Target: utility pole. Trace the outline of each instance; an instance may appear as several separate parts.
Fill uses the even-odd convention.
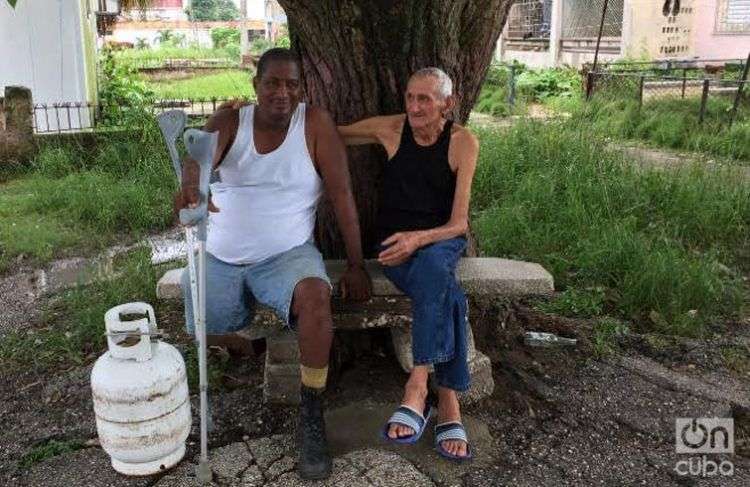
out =
[[[249,41],[248,37],[247,14],[247,0],[240,0],[240,34],[241,56],[247,55],[249,52]]]
[[[595,80],[600,45],[606,13],[607,12],[608,0],[604,0],[600,24],[597,39],[594,58],[593,65],[591,72],[594,73],[589,76],[586,88],[586,99],[588,100],[592,93],[594,78]]]

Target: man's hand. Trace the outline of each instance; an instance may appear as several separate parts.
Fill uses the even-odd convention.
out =
[[[382,242],[382,245],[389,247],[378,255],[378,260],[381,265],[390,266],[395,266],[400,264],[407,260],[412,254],[422,246],[421,231],[408,231],[406,232],[398,232],[392,235]]]
[[[184,208],[188,208],[192,209],[197,208],[200,202],[198,187],[193,185],[188,186],[183,186],[174,196],[174,205],[173,207],[175,220],[179,220],[179,211]],[[213,212],[220,212],[219,208],[214,205],[209,194],[208,207],[208,211]]]
[[[365,301],[370,299],[372,286],[371,279],[365,268],[359,265],[348,266],[346,270],[341,277],[339,282],[342,298],[357,301]]]

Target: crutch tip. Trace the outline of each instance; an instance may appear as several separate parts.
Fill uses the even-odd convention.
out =
[[[212,473],[210,465],[207,461],[200,461],[196,468],[196,477],[199,483],[204,484],[210,483],[212,480]]]

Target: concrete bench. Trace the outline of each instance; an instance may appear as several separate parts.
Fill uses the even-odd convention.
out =
[[[412,366],[410,325],[411,321],[411,309],[409,300],[385,277],[377,261],[368,261],[366,265],[373,282],[372,298],[366,303],[353,303],[341,300],[335,288],[333,302],[334,328],[340,330],[362,330],[378,328],[389,328],[397,358],[403,369],[408,372]],[[462,258],[457,269],[457,276],[468,296],[517,297],[550,294],[553,290],[553,277],[539,264],[495,258]],[[292,332],[284,331],[278,318],[268,309],[259,309],[254,318],[250,333],[252,338],[266,337],[267,343],[264,377],[264,397],[267,402],[286,404],[296,404],[299,400],[299,353],[296,335]],[[460,396],[462,403],[469,404],[491,394],[494,388],[490,359],[475,348],[471,326],[467,322],[469,341],[469,361],[472,383],[470,390]],[[157,283],[157,298],[162,299],[179,299],[183,296],[180,287],[180,277],[183,269],[174,269],[166,273]],[[345,268],[345,261],[326,261],[326,268],[332,282],[336,283]]]

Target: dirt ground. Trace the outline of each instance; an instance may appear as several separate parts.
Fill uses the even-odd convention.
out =
[[[750,323],[727,323],[716,329],[713,339],[693,340],[631,335],[621,338],[621,352],[597,358],[590,344],[591,323],[541,314],[522,304],[474,304],[471,315],[478,348],[491,357],[496,388],[492,396],[463,410],[465,415],[488,425],[492,446],[480,452],[483,460],[461,470],[459,486],[512,485],[687,485],[748,486],[750,477],[750,369],[727,369],[720,353],[726,347],[750,347]],[[161,476],[135,480],[118,475],[110,468],[104,452],[98,447],[89,386],[90,365],[40,373],[32,371],[4,371],[0,387],[0,485],[86,485],[149,486],[159,483]],[[224,375],[211,394],[216,428],[210,438],[211,450],[294,431],[295,409],[262,403],[262,360],[223,358],[214,353],[213,360],[228,360]],[[395,361],[387,334],[377,331],[358,337],[341,335],[327,397],[329,409],[372,400],[395,405],[406,377]],[[681,476],[674,470],[677,462],[689,456],[675,454],[675,417],[735,417],[735,456],[709,455],[708,460],[732,462],[733,476]],[[524,346],[521,337],[524,330],[549,331],[580,339],[576,348],[541,349]],[[189,344],[181,331],[181,310],[160,307],[160,327],[167,329],[184,352]],[[51,440],[76,442],[76,449],[36,462],[28,462],[28,454]],[[197,454],[197,415],[194,409],[194,426],[186,459]],[[432,479],[432,485],[450,485],[439,477]],[[377,449],[380,440],[373,436],[372,447]]]

